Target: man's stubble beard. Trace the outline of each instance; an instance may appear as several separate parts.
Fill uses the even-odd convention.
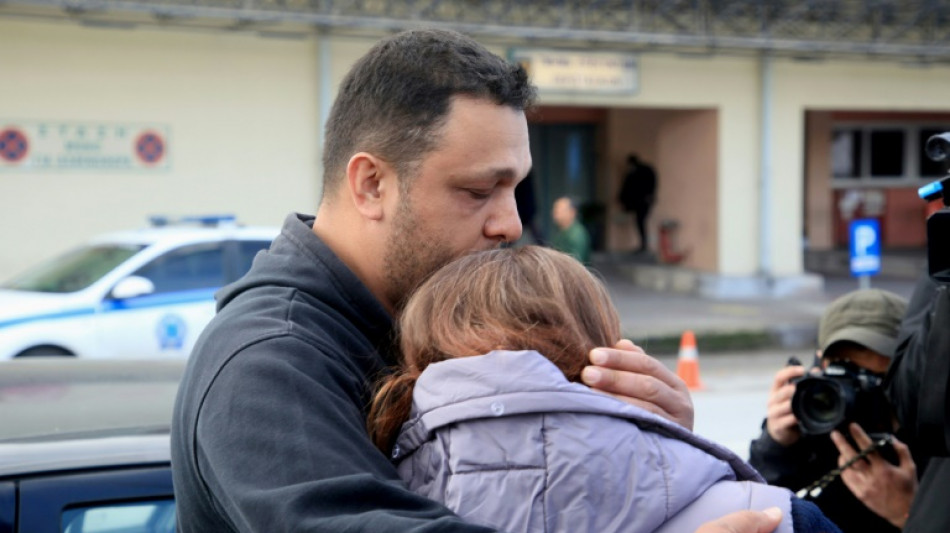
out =
[[[400,202],[393,224],[392,235],[387,245],[384,261],[384,265],[387,288],[387,299],[392,303],[397,314],[403,307],[413,291],[433,273],[457,257],[445,244],[440,234],[420,225],[418,219],[412,209],[407,194],[404,201]]]

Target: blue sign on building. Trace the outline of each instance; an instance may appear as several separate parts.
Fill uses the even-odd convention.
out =
[[[851,271],[854,276],[865,276],[879,273],[881,266],[881,251],[880,224],[877,219],[855,219],[850,224],[850,263]]]

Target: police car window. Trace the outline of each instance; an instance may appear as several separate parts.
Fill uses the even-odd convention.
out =
[[[209,243],[183,247],[164,254],[137,271],[136,275],[142,276],[152,281],[155,286],[155,293],[161,293],[222,287],[226,282],[223,260],[223,249],[221,243]]]
[[[268,249],[271,243],[270,241],[238,241],[238,254],[235,275],[235,279],[240,278],[249,271],[254,258],[260,250],[264,250]]]
[[[101,278],[116,267],[143,249],[144,245],[127,244],[83,246],[82,247],[34,267],[20,276],[0,286],[7,289],[58,293],[74,292],[84,289]]]
[[[124,503],[90,506],[66,510],[62,516],[62,533],[121,533],[128,532],[175,533],[175,503],[170,498],[152,501],[139,501],[132,503]]]

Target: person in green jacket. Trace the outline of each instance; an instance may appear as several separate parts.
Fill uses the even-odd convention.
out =
[[[585,264],[589,263],[591,248],[591,243],[589,234],[585,227],[577,220],[577,206],[575,201],[569,197],[561,197],[554,202],[552,216],[558,229],[551,241],[551,246],[555,249],[568,254]]]

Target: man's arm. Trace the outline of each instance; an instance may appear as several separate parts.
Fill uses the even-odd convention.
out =
[[[225,516],[236,532],[340,531],[405,532],[449,531],[486,532],[490,529],[465,523],[443,506],[407,490],[387,457],[377,450],[368,437],[361,408],[364,385],[353,361],[337,361],[299,340],[281,339],[243,349],[218,373],[203,401],[196,430],[196,457],[202,482],[209,489],[216,511]]]
[[[283,342],[278,346],[249,348],[235,357],[216,377],[203,402],[197,430],[197,455],[202,481],[209,490],[216,509],[226,517],[234,532],[335,531],[488,533],[491,529],[465,523],[446,508],[406,489],[389,460],[373,446],[366,434],[358,399],[359,384],[349,372],[335,364],[324,364],[325,375],[316,381],[308,372],[300,372],[292,357],[280,354],[305,353],[304,357],[321,356],[310,348]],[[744,511],[704,524],[696,533],[770,533],[780,520],[780,513]],[[620,358],[633,354],[645,355],[622,342]]]
[[[657,414],[692,431],[694,417],[692,401],[685,383],[674,373],[657,360],[647,355],[644,351],[629,340],[624,339],[612,348],[605,347],[592,350],[589,357],[592,365],[585,368],[582,374],[583,381],[590,387]]]

